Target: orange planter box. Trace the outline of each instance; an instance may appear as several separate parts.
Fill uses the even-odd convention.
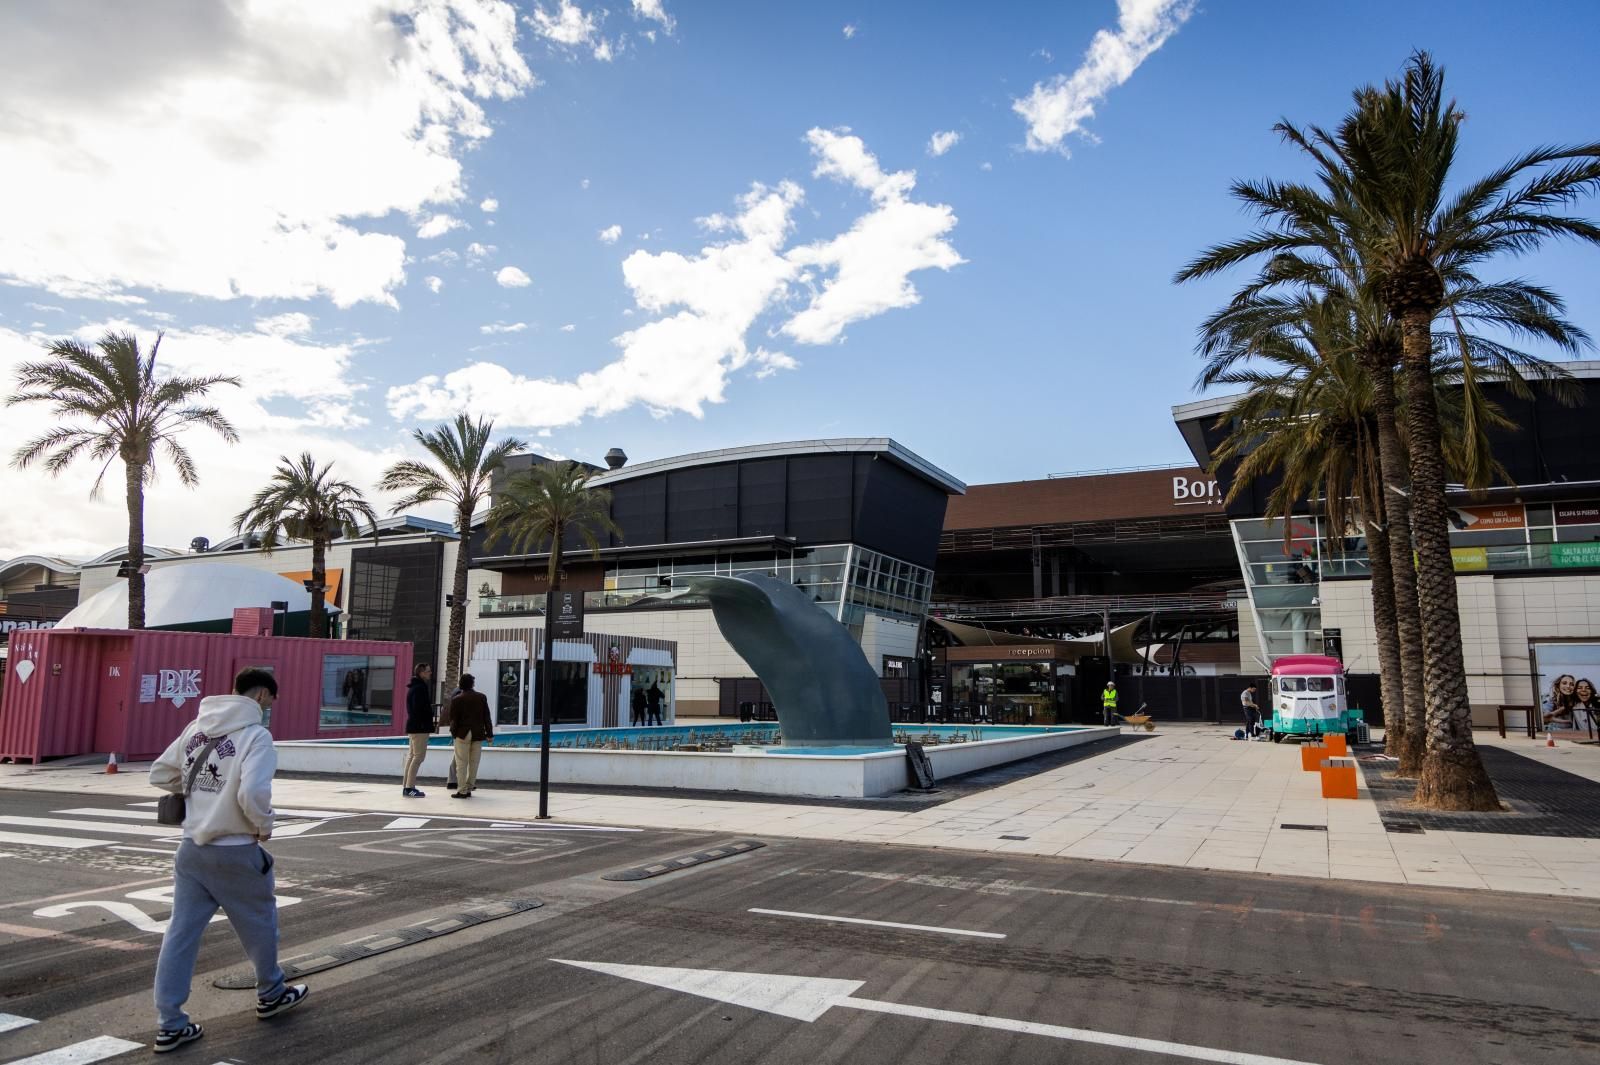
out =
[[[1320,744],[1303,744],[1300,749],[1302,769],[1311,773],[1319,770],[1321,766],[1321,761],[1329,756],[1328,748]]]
[[[1332,756],[1343,757],[1348,755],[1347,737],[1343,734],[1329,734],[1324,737],[1323,741]]]
[[[1353,761],[1348,759],[1334,759],[1321,767],[1321,792],[1323,798],[1334,799],[1356,799],[1358,789],[1356,768]]]

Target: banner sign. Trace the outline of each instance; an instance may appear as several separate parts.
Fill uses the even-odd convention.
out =
[[[1551,566],[1558,568],[1587,568],[1600,567],[1600,542],[1583,542],[1581,543],[1555,543],[1550,545]]]
[[[553,610],[549,620],[553,637],[557,639],[570,639],[581,638],[584,634],[584,593],[580,591],[570,591],[563,590],[553,593],[554,603]]]
[[[1486,571],[1488,567],[1488,558],[1487,549],[1480,547],[1474,548],[1452,548],[1451,552],[1453,563],[1453,567],[1456,572],[1473,572]]]
[[[1496,506],[1472,506],[1455,508],[1456,528],[1461,531],[1476,532],[1510,530],[1519,530],[1525,527],[1525,508],[1519,504]]]
[[[1554,507],[1554,523],[1559,526],[1600,524],[1600,502],[1559,504]]]

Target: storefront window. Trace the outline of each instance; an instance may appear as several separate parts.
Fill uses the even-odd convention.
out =
[[[987,662],[950,665],[952,708],[976,722],[988,721],[997,724],[1056,724],[1056,681],[1053,662]]]
[[[551,719],[552,724],[585,724],[588,719],[588,698],[589,664],[581,662],[558,661],[553,663],[551,694],[553,711]],[[543,693],[543,678],[544,662],[539,662],[535,671],[535,677],[539,695]],[[534,698],[536,708],[538,695]]]
[[[521,660],[508,660],[497,663],[497,697],[495,723],[502,726],[526,726],[523,709],[527,702],[527,682],[526,663]]]
[[[395,682],[395,660],[393,656],[327,655],[323,657],[320,722],[323,727],[357,726],[366,727],[387,725],[392,722]]]

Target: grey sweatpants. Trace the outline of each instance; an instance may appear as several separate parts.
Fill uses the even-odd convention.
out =
[[[176,853],[174,905],[158,958],[154,995],[160,1030],[178,1030],[190,1022],[182,1007],[188,999],[202,935],[219,907],[223,910],[255,968],[258,998],[273,999],[285,991],[284,973],[278,963],[278,931],[273,858],[258,844],[230,846],[200,845],[186,838]]]

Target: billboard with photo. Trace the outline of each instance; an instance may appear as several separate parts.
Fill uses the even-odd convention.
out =
[[[1600,641],[1535,641],[1530,646],[1542,727],[1575,730],[1587,734],[1600,727],[1600,668]]]

